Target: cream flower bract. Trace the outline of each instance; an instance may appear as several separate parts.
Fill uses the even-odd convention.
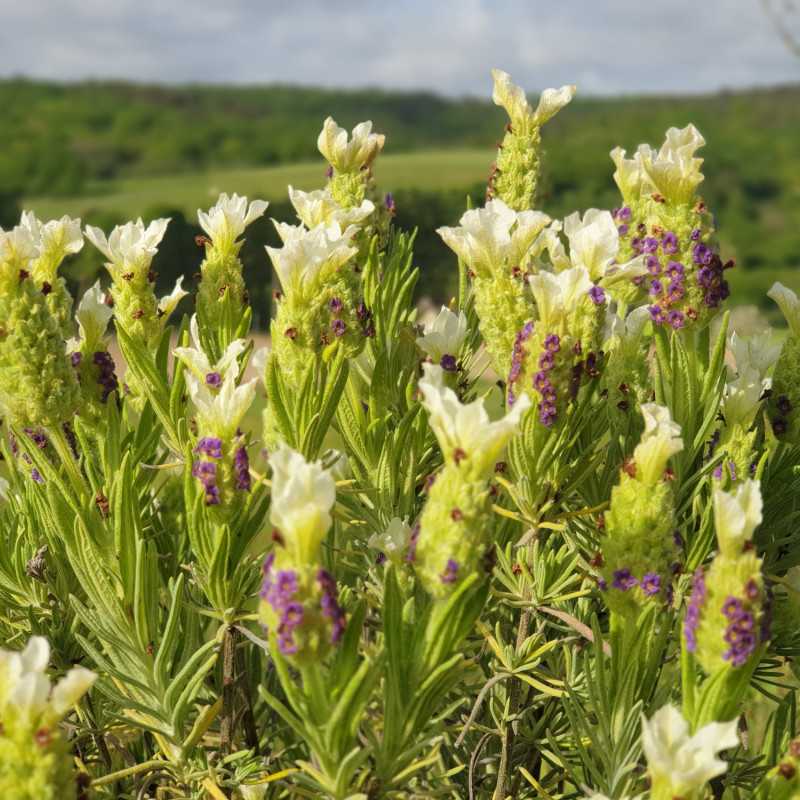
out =
[[[726,771],[728,764],[717,756],[719,751],[737,746],[739,742],[736,731],[737,719],[724,723],[712,722],[690,736],[689,725],[678,709],[671,705],[666,705],[656,712],[649,721],[642,715],[642,746],[646,757],[653,786],[652,795],[655,800],[677,797],[695,798],[695,793],[704,788],[708,781]]]
[[[588,209],[582,217],[578,211],[563,219],[563,230],[569,241],[570,260],[573,267],[585,267],[592,281],[597,283],[604,279],[606,284],[623,279],[627,280],[646,273],[644,258],[640,256],[624,264],[616,264],[616,258],[620,248],[618,228],[610,212],[596,209]]]
[[[577,88],[573,85],[565,85],[557,89],[545,89],[540,96],[537,107],[534,111],[528,101],[524,90],[512,82],[511,75],[499,69],[492,69],[492,75],[494,83],[492,98],[495,104],[505,109],[513,123],[522,123],[529,119],[536,125],[540,126],[550,119],[573,99]]]
[[[114,313],[105,301],[105,293],[101,288],[99,279],[92,287],[85,292],[79,304],[76,315],[81,341],[86,343],[87,349],[96,349],[101,343],[106,333],[108,324]],[[79,343],[75,340],[70,340],[68,351],[78,350]]]
[[[451,249],[469,266],[477,273],[488,273],[505,266],[521,266],[526,260],[527,255],[537,237],[551,220],[546,214],[536,211],[515,212],[501,200],[490,200],[484,208],[468,210],[461,218],[459,227],[442,227],[436,231]]]
[[[512,410],[499,420],[491,422],[482,399],[463,405],[453,390],[445,385],[443,368],[427,362],[423,365],[424,376],[418,383],[423,396],[422,402],[429,414],[429,423],[447,459],[466,457],[479,473],[489,472],[499,457],[508,441],[517,431],[523,415],[530,406],[530,400],[526,394],[519,396]]]
[[[357,248],[351,245],[350,241],[356,230],[352,225],[343,231],[337,222],[330,225],[321,224],[309,231],[299,226],[288,226],[277,223],[276,227],[284,243],[282,248],[266,247],[284,291],[314,292],[319,278],[324,270],[335,270],[344,264],[357,253]]]
[[[721,404],[721,410],[727,426],[740,425],[745,429],[749,428],[758,409],[764,389],[764,383],[759,373],[754,369],[746,366],[735,379],[726,383]]]
[[[231,438],[235,433],[248,410],[255,396],[257,380],[252,379],[236,387],[236,376],[233,370],[229,370],[218,392],[213,392],[205,381],[201,382],[192,372],[186,374],[189,393],[197,411],[198,425],[202,430],[214,431],[215,435],[224,440]]]
[[[12,718],[17,722],[35,727],[51,725],[59,721],[80,699],[94,683],[96,676],[93,672],[81,667],[72,668],[56,685],[52,685],[46,673],[50,650],[47,640],[42,637],[33,636],[22,652],[0,650],[0,719],[7,720]]]
[[[190,330],[193,347],[178,347],[173,350],[174,354],[190,369],[197,379],[212,387],[221,384],[227,377],[229,373],[233,373],[234,379],[238,377],[239,371],[238,359],[247,346],[245,339],[234,340],[227,348],[220,359],[214,365],[210,362],[201,344],[197,315],[195,313],[190,320]]]
[[[733,556],[740,554],[744,545],[750,541],[755,530],[762,521],[763,503],[759,480],[747,479],[729,493],[716,487],[713,497],[714,517],[718,542],[722,553]]]
[[[158,310],[163,318],[167,318],[172,314],[179,303],[184,297],[188,295],[188,292],[182,288],[183,276],[180,276],[177,280],[175,286],[170,294],[162,297],[158,303]]]
[[[406,521],[394,516],[383,533],[373,533],[367,541],[368,546],[383,553],[389,560],[395,563],[400,563],[404,557],[407,551],[411,534],[411,527]]]
[[[355,126],[349,138],[346,130],[340,127],[331,116],[325,120],[317,142],[319,150],[323,157],[340,173],[355,172],[370,164],[382,149],[385,142],[385,135],[372,133],[372,121],[362,122]]]
[[[335,502],[336,491],[334,478],[329,471],[324,469],[321,462],[307,462],[301,454],[287,447],[282,447],[270,455],[269,463],[272,470],[270,520],[279,530],[286,546],[301,565],[317,563],[319,546],[332,523],[331,510]]]
[[[529,282],[536,302],[538,320],[545,329],[550,330],[555,329],[562,316],[572,310],[577,301],[587,295],[593,284],[585,267],[581,266],[568,269],[558,273],[542,271],[530,277]]]
[[[636,466],[637,476],[645,483],[654,484],[661,480],[668,461],[671,456],[683,450],[680,425],[672,420],[669,408],[653,403],[646,403],[641,406],[645,427],[640,443],[634,448],[633,458]]]
[[[214,246],[225,252],[230,251],[236,241],[250,224],[263,215],[269,204],[266,200],[254,200],[248,204],[248,198],[234,193],[230,196],[223,192],[215,205],[206,212],[198,209],[198,220],[202,228],[211,239]]]
[[[170,220],[163,218],[154,220],[146,227],[140,217],[136,222],[129,222],[121,226],[116,226],[108,237],[97,227],[87,226],[85,230],[86,237],[109,261],[109,269],[113,272],[122,268],[131,268],[148,269],[151,262],[165,233]]]
[[[642,166],[657,192],[667,199],[678,204],[686,204],[691,201],[699,184],[703,181],[704,175],[699,171],[704,159],[695,157],[695,151],[705,145],[705,140],[696,128],[691,124],[682,129],[670,128],[666,134],[666,140],[656,155],[650,148],[640,148],[640,155]]]
[[[784,316],[792,332],[796,336],[800,336],[800,302],[796,293],[779,282],[775,282],[766,295],[776,302]]]
[[[307,192],[295,189],[290,185],[288,189],[290,200],[296,211],[299,219],[308,229],[312,229],[321,224],[329,225],[337,222],[343,231],[351,225],[358,225],[362,223],[374,212],[375,206],[370,200],[364,199],[360,205],[352,208],[343,208],[335,199],[328,188]]]
[[[439,363],[444,356],[457,357],[467,335],[467,319],[463,312],[456,314],[443,305],[435,319],[425,325],[423,335],[417,338],[417,344],[435,363]]]
[[[755,370],[763,380],[771,367],[776,363],[781,351],[781,344],[775,342],[772,331],[747,337],[743,337],[734,331],[730,341],[730,348],[733,355],[737,373],[741,374],[749,369]]]
[[[64,216],[58,220],[52,220],[45,223],[41,221],[30,211],[24,211],[21,217],[21,225],[28,230],[37,252],[37,268],[41,274],[36,277],[40,279],[52,280],[58,267],[66,256],[79,252],[85,243],[81,229],[81,220]]]
[[[29,228],[22,225],[18,225],[9,231],[0,230],[0,264],[6,262],[16,266],[26,264],[37,255],[37,244]]]

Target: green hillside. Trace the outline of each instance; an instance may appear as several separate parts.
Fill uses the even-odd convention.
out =
[[[128,217],[138,216],[145,209],[164,202],[180,210],[187,216],[194,216],[199,206],[204,208],[215,203],[220,192],[234,192],[275,201],[287,198],[287,185],[304,190],[319,188],[325,181],[323,161],[318,160],[269,167],[241,168],[221,168],[189,173],[179,173],[163,176],[122,178],[90,184],[85,194],[69,197],[25,197],[25,204],[43,218],[66,214],[83,217],[98,212],[116,212]],[[491,154],[484,150],[452,149],[382,155],[379,164],[380,184],[393,191],[413,189],[432,191],[466,188],[484,181]]]
[[[396,193],[399,225],[420,228],[417,251],[423,271],[421,290],[442,299],[452,290],[452,256],[434,233],[436,226],[456,223],[469,194],[473,202],[482,202],[485,179],[504,125],[504,114],[488,101],[445,99],[430,94],[324,90],[290,87],[159,87],[106,83],[65,85],[10,81],[0,82],[0,100],[4,108],[4,147],[0,149],[0,224],[10,223],[22,203],[43,216],[77,215],[107,227],[131,217],[169,213],[174,219],[161,268],[165,281],[177,271],[192,274],[199,256],[192,244],[196,208],[210,206],[220,190],[270,198],[270,214],[286,220],[293,216],[284,194],[287,183],[305,189],[323,185],[323,162],[315,148],[323,117],[331,114],[344,126],[369,117],[387,136],[386,148],[375,166],[380,189]],[[641,142],[659,144],[667,127],[694,122],[707,137],[704,196],[715,213],[724,254],[739,263],[732,277],[738,302],[764,303],[763,293],[776,278],[800,290],[800,86],[708,96],[601,99],[577,99],[545,128],[541,207],[556,217],[586,207],[612,207],[618,203],[608,152],[617,144],[632,150]],[[263,247],[274,236],[267,222],[252,228],[248,268],[253,276],[265,275]],[[87,278],[100,267],[99,255],[86,252],[73,267],[73,276]]]

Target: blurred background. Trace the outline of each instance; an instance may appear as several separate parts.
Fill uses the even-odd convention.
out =
[[[617,144],[632,151],[641,141],[660,146],[666,128],[694,122],[707,139],[704,195],[717,220],[724,258],[734,257],[733,300],[754,314],[771,313],[764,293],[776,279],[800,291],[800,0],[562,0],[558,3],[515,0],[409,0],[388,4],[359,0],[226,0],[225,4],[182,0],[30,0],[23,4],[0,0],[0,226],[12,225],[24,207],[48,218],[69,214],[106,229],[137,216],[173,218],[155,267],[165,291],[180,273],[192,277],[203,253],[194,243],[197,209],[211,206],[221,190],[269,199],[268,216],[291,222],[294,215],[286,196],[287,183],[306,190],[323,186],[325,165],[316,148],[316,137],[327,114],[346,127],[368,118],[388,139],[374,171],[381,190],[395,195],[398,225],[419,229],[416,260],[421,268],[420,297],[445,302],[454,290],[455,260],[435,233],[436,226],[456,224],[468,201],[482,204],[487,176],[506,118],[491,102],[491,67],[502,67],[534,97],[545,87],[577,83],[578,98],[544,128],[544,171],[540,206],[554,217],[589,207],[611,208],[619,203],[608,152]],[[262,246],[276,240],[267,218],[250,227],[243,255],[257,324],[267,326],[270,268]],[[78,291],[103,270],[99,253],[88,245],[65,269]]]

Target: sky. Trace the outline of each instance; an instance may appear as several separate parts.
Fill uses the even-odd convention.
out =
[[[392,0],[160,0],[0,0],[0,75],[56,79],[111,78],[164,83],[282,83],[347,87],[376,86],[399,89],[427,89],[448,95],[487,95],[491,90],[490,68],[501,66],[530,91],[575,82],[582,94],[703,92],[800,81],[800,57],[784,45],[764,7],[767,3],[779,11],[800,39],[800,0]]]

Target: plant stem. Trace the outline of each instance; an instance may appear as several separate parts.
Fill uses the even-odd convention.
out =
[[[498,768],[498,777],[493,796],[493,800],[504,800],[510,776],[511,759],[518,722],[505,723],[502,736],[502,747],[500,764]],[[528,606],[521,614],[517,632],[516,645],[516,651],[520,649],[527,637],[531,616],[531,610]],[[509,690],[509,718],[517,716],[521,700],[520,682],[512,680],[511,686]]]
[[[223,660],[223,682],[222,693],[223,705],[220,730],[220,748],[223,755],[227,755],[231,752],[236,713],[236,641],[238,634],[233,626],[226,628],[223,640],[222,656]]]
[[[258,753],[259,739],[254,717],[246,670],[244,661],[246,653],[238,646],[236,652],[238,676],[237,681],[237,686],[243,712],[242,720],[246,746]],[[237,634],[237,638],[242,635],[237,625],[234,629]]]
[[[147,771],[161,770],[169,767],[168,762],[161,760],[151,760],[133,766],[98,778],[92,781],[92,786],[95,787],[107,785],[128,777]]]

